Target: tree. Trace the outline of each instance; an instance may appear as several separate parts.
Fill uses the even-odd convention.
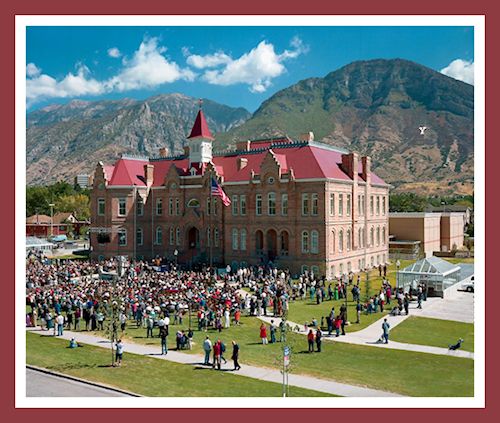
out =
[[[89,197],[83,194],[73,194],[71,195],[64,195],[60,197],[56,202],[56,207],[57,211],[62,212],[70,212],[75,214],[78,219],[85,220],[90,218],[90,202]]]

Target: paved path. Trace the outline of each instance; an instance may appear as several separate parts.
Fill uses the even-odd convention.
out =
[[[289,385],[336,395],[350,397],[389,397],[402,396],[398,394],[331,381],[308,376],[289,374]],[[203,366],[203,357],[200,355],[183,353],[175,351],[169,351],[167,355],[158,354],[161,350],[159,343],[157,347],[130,343],[124,344],[125,354],[124,359],[126,362],[126,353],[132,353],[183,364],[198,366]],[[279,370],[243,365],[241,369],[237,372],[231,373],[239,375],[261,380],[278,383],[282,384],[282,375]],[[80,332],[75,332],[65,331],[63,336],[58,338],[69,340],[73,337],[81,343],[110,349],[110,344],[108,340],[93,335]],[[38,328],[27,328],[27,330],[41,335],[52,336],[52,331],[42,331]],[[227,365],[222,366],[222,370],[231,370],[230,359]]]
[[[129,395],[100,387],[94,386],[88,384],[42,372],[31,369],[26,369],[26,396],[29,397],[124,397]]]
[[[382,323],[384,318],[387,318],[391,328],[392,329],[412,315],[417,316],[422,315],[422,310],[412,308],[409,316],[391,316],[387,315],[383,317],[364,329],[354,332],[349,332],[349,326],[346,327],[346,335],[337,337],[327,335],[322,338],[326,341],[347,343],[384,348],[434,354],[473,359],[475,353],[461,350],[451,351],[446,348],[404,343],[391,341],[387,344],[377,342],[382,334]],[[280,324],[281,319],[272,317],[259,316],[258,318],[268,323],[273,319],[276,326]],[[287,322],[293,327],[299,326],[299,333],[303,335],[308,335],[302,323],[302,325],[289,321]]]

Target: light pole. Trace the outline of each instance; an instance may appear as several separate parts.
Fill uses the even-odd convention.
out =
[[[51,210],[51,224],[50,233],[51,239],[53,236],[53,210],[55,206],[55,204],[51,203],[50,202],[49,206]]]
[[[191,290],[191,288],[187,293],[188,300],[188,304],[189,322],[189,331],[191,331],[191,303],[193,294]]]

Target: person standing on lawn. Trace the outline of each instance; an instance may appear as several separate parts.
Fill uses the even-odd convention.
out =
[[[63,336],[64,321],[64,317],[63,315],[59,313],[56,318],[57,330],[57,336]]]
[[[356,323],[359,324],[360,322],[360,317],[362,309],[363,308],[361,304],[360,303],[359,298],[357,301],[356,307],[357,319]]]
[[[214,370],[216,368],[220,370],[221,366],[221,342],[222,341],[218,340],[217,341],[213,346],[213,366]]]
[[[271,320],[270,330],[270,334],[271,338],[270,343],[275,343],[276,341],[276,326],[274,324],[274,320]]]
[[[168,330],[168,326],[164,325],[160,327],[160,331],[161,345],[162,350],[161,355],[165,354],[165,356],[168,352],[167,342]]]
[[[310,329],[307,336],[308,344],[308,351],[309,353],[314,352],[314,341],[315,337],[312,329]]]
[[[389,339],[389,335],[390,327],[389,323],[387,322],[387,318],[385,318],[383,323],[382,325],[383,333],[383,337],[385,341],[385,344],[388,344]]]
[[[234,339],[232,342],[233,349],[231,359],[233,360],[234,364],[234,371],[242,369],[238,362],[239,356],[239,346]]]
[[[116,364],[117,366],[121,366],[122,361],[123,357],[123,352],[124,350],[123,345],[121,339],[119,339],[115,345],[116,349]]]
[[[260,327],[260,336],[263,345],[267,345],[268,344],[267,335],[267,329],[265,324],[263,322]]]
[[[209,338],[209,336],[206,336],[206,338],[203,344],[203,348],[205,353],[205,357],[204,364],[206,365],[210,365],[209,359],[210,361],[210,355],[212,348],[212,344]]]
[[[408,294],[405,294],[403,301],[403,305],[405,310],[405,314],[408,315],[409,313],[409,298]]]
[[[322,333],[322,332],[319,326],[316,331],[316,335],[315,339],[317,348],[317,352],[321,352]]]

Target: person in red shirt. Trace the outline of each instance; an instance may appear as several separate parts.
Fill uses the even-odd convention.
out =
[[[335,318],[334,325],[336,333],[336,337],[339,337],[340,333],[340,331],[342,320],[339,315]]]
[[[214,358],[213,367],[215,370],[216,366],[220,371],[221,365],[221,343],[220,339],[214,344],[213,348]]]
[[[308,351],[309,353],[314,352],[314,343],[315,337],[312,329],[310,329],[307,336],[308,344]]]
[[[260,337],[262,341],[263,346],[264,345],[268,344],[267,335],[267,329],[265,324],[263,322],[260,327]]]
[[[237,309],[235,312],[234,316],[236,325],[239,325],[240,323],[241,313],[240,309]]]

